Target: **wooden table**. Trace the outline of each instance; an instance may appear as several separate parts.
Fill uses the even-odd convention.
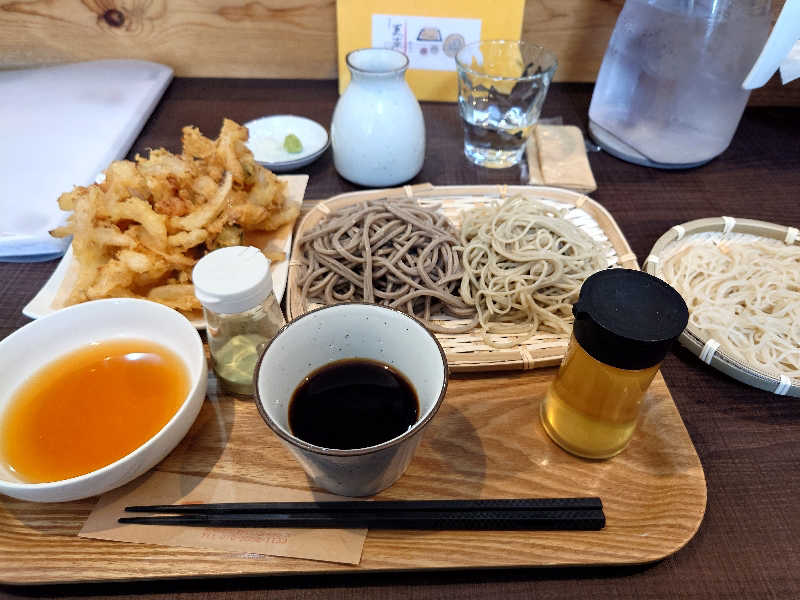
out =
[[[644,598],[788,598],[800,596],[797,552],[800,527],[797,504],[800,445],[800,409],[797,399],[773,395],[739,384],[704,365],[686,351],[677,347],[666,359],[662,371],[702,462],[708,485],[708,503],[705,518],[696,536],[680,551],[657,563],[631,567],[492,570],[224,579],[26,588],[0,587],[0,595],[74,596],[81,595],[140,594],[155,597],[178,591],[213,597],[324,598],[378,597],[383,598],[637,597]],[[627,164],[599,151],[589,155],[599,189],[591,196],[611,211],[641,263],[658,237],[671,226],[698,217],[729,215],[800,226],[800,111],[795,107],[773,108],[761,106],[748,109],[730,148],[710,164],[690,171],[660,171]],[[290,113],[308,116],[328,126],[337,97],[335,82],[214,80],[176,79],[132,148],[131,155],[159,145],[178,152],[181,126],[191,123],[214,136],[224,116],[243,122],[265,114]],[[425,167],[413,183],[453,184],[524,183],[521,168],[495,171],[474,167],[463,157],[461,127],[454,104],[424,104],[428,144]],[[0,339],[27,322],[20,310],[46,280],[56,262],[25,264],[0,263]],[[556,84],[551,90],[542,116],[585,127],[591,86],[580,84]],[[358,188],[338,177],[329,152],[305,170],[310,176],[306,199],[321,199]],[[510,375],[492,374],[498,389]]]

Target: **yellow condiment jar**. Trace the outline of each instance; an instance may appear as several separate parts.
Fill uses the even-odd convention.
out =
[[[665,282],[644,272],[626,269],[608,269],[594,274],[585,281],[573,309],[575,320],[567,352],[554,380],[550,385],[541,406],[540,415],[545,430],[559,446],[578,456],[597,459],[609,458],[621,452],[628,444],[635,430],[643,397],[672,343],[686,327],[688,320],[688,309],[680,294]]]

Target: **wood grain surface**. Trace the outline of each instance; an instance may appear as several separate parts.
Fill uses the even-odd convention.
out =
[[[163,63],[173,68],[177,74],[187,76],[336,78],[335,0],[241,0],[230,2],[207,0],[84,0],[0,1],[0,67],[5,68],[111,58],[138,58]]]
[[[315,78],[326,79],[337,77],[335,0],[235,0],[228,2],[209,0],[29,0],[0,0],[0,68],[16,68],[104,58],[139,58],[163,63],[173,68],[178,76],[213,77]],[[559,57],[555,81],[594,81],[616,20],[623,4],[623,0],[527,0],[523,25],[523,39],[548,47]],[[775,16],[785,0],[777,0],[772,6]]]
[[[443,406],[431,423],[408,471],[396,484],[378,495],[377,499],[485,498],[600,496],[608,522],[604,530],[591,532],[369,531],[357,571],[642,563],[657,560],[678,550],[696,533],[706,506],[706,484],[701,464],[662,377],[658,375],[646,396],[639,429],[625,452],[607,461],[590,461],[571,456],[552,443],[538,422],[539,404],[556,370],[547,369],[498,377],[453,377]],[[266,556],[240,556],[214,551],[75,538],[95,499],[61,504],[38,504],[2,497],[0,501],[0,583],[34,583],[222,575],[344,571],[353,567],[315,561]],[[303,471],[260,418],[253,402],[218,395],[213,379],[208,398],[188,437],[156,468],[162,471],[307,490],[309,483]]]

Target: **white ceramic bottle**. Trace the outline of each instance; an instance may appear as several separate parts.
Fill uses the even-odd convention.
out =
[[[408,59],[402,52],[378,48],[367,48],[350,52],[346,59],[351,75],[351,82],[336,104],[331,129],[331,137],[335,167],[341,176],[357,184],[373,187],[384,187],[403,183],[414,177],[422,168],[425,151],[425,126],[420,106],[405,80]]]

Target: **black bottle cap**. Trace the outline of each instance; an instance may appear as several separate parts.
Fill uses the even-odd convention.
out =
[[[688,320],[688,308],[678,292],[663,280],[638,270],[613,268],[597,272],[585,280],[581,288],[578,301],[573,306],[574,321],[573,333],[577,341],[586,352],[599,361],[618,368],[631,370],[648,368],[662,361],[673,342],[686,327]]]

